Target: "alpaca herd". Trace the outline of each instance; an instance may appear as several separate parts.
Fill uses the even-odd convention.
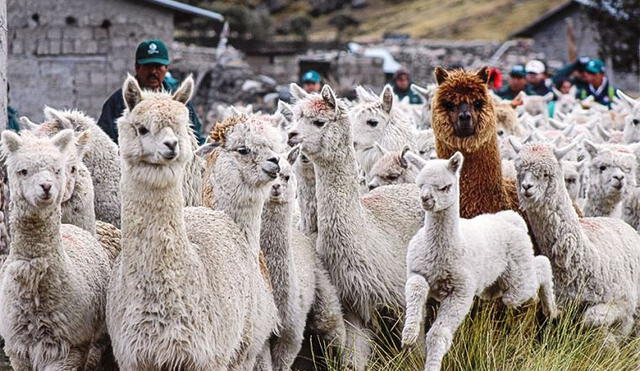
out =
[[[457,331],[476,299],[500,301],[510,308],[539,301],[543,314],[551,320],[576,303],[582,309],[576,321],[602,332],[606,343],[614,348],[636,334],[640,309],[640,145],[640,103],[620,91],[611,109],[558,92],[554,115],[548,118],[546,106],[551,97],[519,96],[520,106],[496,97],[487,89],[488,71],[435,70],[436,85],[411,87],[426,103],[417,106],[396,99],[389,85],[379,95],[359,86],[355,102],[337,97],[328,84],[318,93],[308,93],[291,83],[292,104],[280,102],[274,114],[254,113],[251,107],[219,108],[225,114],[198,149],[185,105],[193,96],[194,82],[189,76],[174,93],[142,91],[134,77],[128,76],[122,88],[126,109],[118,120],[118,147],[84,113],[45,108],[45,121],[39,125],[21,117],[21,133],[2,132],[2,149],[10,191],[10,252],[0,267],[0,332],[13,369],[20,370],[291,370],[309,333],[318,335],[338,354],[344,367],[364,371],[374,356],[372,349],[380,334],[387,331],[406,349],[426,352],[425,370],[439,370]],[[428,300],[440,303],[435,318],[427,322]],[[381,323],[389,318],[402,324],[388,329]]]

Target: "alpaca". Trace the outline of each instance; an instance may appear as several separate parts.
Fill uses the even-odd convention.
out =
[[[298,185],[296,189],[296,197],[300,213],[298,228],[303,234],[315,241],[317,234],[317,211],[316,188],[316,178],[314,165],[308,157],[301,153],[298,145],[292,153],[296,155],[293,164],[293,171],[296,177]]]
[[[344,311],[344,317],[347,324],[347,346],[351,363],[358,370],[364,369],[370,351],[368,342],[369,330],[374,328],[372,319],[377,309],[388,308],[401,310],[404,306],[402,291],[404,284],[405,263],[403,258],[408,242],[421,225],[424,213],[415,201],[418,196],[416,185],[397,185],[379,188],[361,198],[359,194],[358,173],[351,127],[345,106],[338,100],[330,87],[326,84],[320,93],[308,94],[295,84],[291,84],[291,88],[299,97],[293,108],[295,126],[289,134],[289,145],[301,145],[302,152],[314,163],[316,175],[316,191],[318,215],[318,236],[316,242],[316,249],[337,289]]]
[[[540,250],[551,262],[557,299],[562,308],[575,301],[583,307],[582,322],[588,326],[603,328],[610,342],[617,336],[625,337],[631,332],[640,307],[640,249],[640,237],[635,230],[621,220],[612,218],[579,218],[574,209],[565,186],[558,158],[562,158],[568,148],[555,149],[548,144],[540,143],[521,145],[514,141],[513,145],[519,153],[516,163],[518,175],[518,189],[521,207],[526,211],[531,229]]]
[[[414,183],[418,170],[410,163],[406,160],[405,156],[409,151],[409,147],[405,145],[400,151],[389,152],[377,143],[376,146],[384,155],[373,165],[370,176],[371,180],[368,184],[369,191],[378,187],[386,185],[397,184]]]
[[[416,150],[422,159],[428,160],[432,158],[435,154],[435,141],[434,134],[432,129],[426,129],[418,132],[416,138]]]
[[[412,84],[410,88],[423,99],[424,103],[418,106],[421,114],[416,118],[416,127],[420,130],[426,130],[431,128],[431,109],[432,101],[437,85],[435,84],[430,84],[425,87],[422,87],[416,84]]]
[[[578,161],[561,160],[560,164],[566,188],[570,198],[574,204],[581,204],[579,199],[581,183],[580,180],[582,171],[581,170],[584,166],[586,160]]]
[[[623,133],[624,143],[630,144],[640,142],[640,101],[634,99],[628,96],[619,90],[618,93],[631,107],[631,110],[624,120],[624,126]]]
[[[315,293],[324,291],[315,289],[320,282],[316,276],[316,270],[320,265],[316,258],[314,246],[310,239],[297,230],[292,230],[292,221],[295,191],[295,177],[293,177],[291,166],[281,158],[278,178],[271,187],[270,194],[263,208],[260,241],[261,250],[263,251],[273,286],[273,293],[279,314],[280,325],[278,333],[272,340],[271,347],[274,370],[289,370],[301,347],[306,320],[314,302],[331,303],[331,300],[316,300]],[[334,302],[334,318],[331,323],[344,325],[341,316],[341,308]],[[344,327],[332,336],[342,343],[344,336]]]
[[[174,93],[142,91],[134,77],[128,76],[122,89],[126,108],[118,123],[119,138],[122,160],[121,194],[122,198],[122,249],[113,270],[107,293],[107,325],[112,341],[115,358],[122,370],[172,369],[189,370],[250,370],[276,324],[275,304],[261,300],[267,284],[260,272],[258,260],[259,224],[250,230],[239,225],[227,214],[201,207],[184,208],[183,179],[185,168],[193,155],[186,104],[191,97],[194,83],[189,76]],[[242,188],[261,195],[277,175],[278,167],[271,159],[273,152],[257,146],[251,156],[255,161],[243,186],[235,185],[230,193]],[[259,197],[250,203],[263,204]],[[226,144],[238,146],[237,142],[228,140]],[[254,219],[259,220],[259,209]]]
[[[460,203],[461,217],[469,218],[486,213],[495,213],[502,210],[518,210],[518,200],[514,180],[503,177],[495,120],[494,105],[487,88],[488,75],[487,68],[483,68],[476,72],[467,72],[460,70],[448,71],[438,66],[435,71],[438,87],[433,101],[432,124],[436,140],[436,150],[439,158],[449,158],[458,150],[466,157],[460,179]]]
[[[542,120],[539,122],[545,123],[547,122],[548,114],[548,104],[554,97],[553,93],[549,92],[544,96],[533,95],[529,95],[523,91],[521,91],[517,98],[521,99],[523,103],[518,109],[529,114],[532,116],[536,116],[541,115]]]
[[[622,204],[627,190],[631,187],[635,187],[635,173],[636,159],[634,154],[624,146],[614,145],[598,145],[586,140],[582,143],[590,156],[589,169],[590,177],[587,200],[584,211],[586,216],[591,217],[603,216],[620,218],[622,214]]]
[[[511,135],[522,136],[524,132],[523,128],[519,125],[518,118],[516,110],[512,107],[510,102],[495,104],[496,126],[496,133],[501,137],[505,135]]]
[[[66,182],[64,168],[74,146],[73,130],[65,130],[50,138],[37,138],[28,131],[18,135],[10,131],[2,132],[2,141],[11,193],[10,227],[12,238],[9,255],[0,269],[0,334],[5,341],[5,350],[15,370],[96,370],[108,346],[104,315],[106,289],[112,262],[107,252],[90,233],[72,225],[61,224],[61,202],[65,194]]]
[[[358,103],[349,110],[350,120],[353,126],[354,138],[357,160],[368,179],[372,167],[382,155],[375,147],[373,143],[377,142],[389,150],[400,150],[407,143],[411,148],[415,148],[415,137],[416,133],[410,122],[408,116],[394,104],[394,95],[391,87],[386,85],[380,97],[373,95],[360,86],[356,88]]]
[[[577,104],[576,94],[577,90],[575,85],[570,88],[569,93],[565,94],[560,91],[554,87],[552,87],[553,92],[557,98],[555,104],[554,114],[554,118],[558,118],[559,114],[569,114]]]
[[[510,210],[492,214],[486,214],[469,219],[461,219],[459,215],[459,179],[464,157],[457,151],[449,160],[433,160],[425,163],[416,180],[419,187],[422,207],[426,210],[424,225],[413,238],[409,244],[407,255],[407,279],[405,290],[407,309],[402,338],[403,346],[413,346],[417,341],[425,315],[424,311],[427,298],[431,297],[440,302],[437,318],[426,335],[426,345],[427,353],[425,370],[439,370],[444,356],[451,345],[455,332],[471,308],[475,295],[487,299],[496,298],[496,291],[506,306],[518,307],[529,299],[536,299],[540,290],[543,301],[543,310],[552,318],[557,315],[550,262],[545,256],[534,257],[533,246],[528,234],[527,225],[520,215]]]

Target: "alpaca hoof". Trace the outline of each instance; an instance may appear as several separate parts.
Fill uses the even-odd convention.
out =
[[[413,347],[416,343],[419,335],[419,331],[417,329],[413,328],[406,327],[403,329],[402,338],[402,347],[405,349]]]

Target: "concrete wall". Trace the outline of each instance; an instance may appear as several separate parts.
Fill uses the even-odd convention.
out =
[[[8,0],[9,40],[8,73],[11,90],[11,105],[37,122],[42,119],[42,109],[45,104],[57,108],[78,108],[97,118],[105,99],[122,84],[127,72],[133,72],[135,47],[143,39],[158,38],[169,42],[173,40],[173,13],[165,9],[125,0]]]

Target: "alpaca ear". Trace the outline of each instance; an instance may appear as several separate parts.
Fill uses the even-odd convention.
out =
[[[603,140],[608,142],[610,139],[611,138],[611,134],[598,122],[597,121],[595,125],[598,133]]]
[[[406,169],[407,167],[408,169],[408,163],[406,158],[405,157],[405,156],[408,152],[410,150],[409,145],[405,144],[401,151],[400,157],[399,158],[400,166]]]
[[[89,130],[85,130],[78,135],[76,137],[76,153],[81,160],[88,151],[90,147],[89,146],[91,142],[91,133]]]
[[[290,94],[297,100],[301,100],[306,98],[309,94],[299,86],[295,83],[291,83],[290,86]]]
[[[372,94],[367,91],[363,86],[359,85],[358,84],[355,89],[357,100],[360,102],[367,102],[372,100]]]
[[[72,123],[65,117],[63,113],[59,111],[48,106],[45,106],[44,111],[44,115],[47,120],[55,121],[62,130],[67,129],[73,129]]]
[[[512,136],[508,138],[508,140],[515,152],[518,153],[522,150],[523,146],[521,143],[519,143],[517,139]]]
[[[30,131],[36,130],[38,127],[38,125],[32,122],[29,118],[25,116],[21,116],[19,119],[20,127],[21,130],[25,130]]]
[[[404,154],[403,157],[409,163],[414,166],[419,170],[423,168],[427,162],[427,161],[410,151]]]
[[[21,146],[23,142],[21,137],[13,131],[9,130],[2,131],[2,140],[3,152],[8,153],[12,153],[18,150]]]
[[[325,103],[336,111],[337,111],[337,99],[334,92],[333,91],[329,85],[324,85],[321,91],[321,95]]]
[[[195,152],[196,156],[203,157],[207,154],[211,152],[215,149],[221,144],[217,142],[208,142],[210,143],[206,143],[198,148]]]
[[[289,164],[293,166],[298,157],[300,153],[300,147],[301,146],[297,145],[288,152],[287,156],[287,160]]]
[[[554,94],[551,92],[547,93],[547,94],[543,96],[543,100],[546,102],[550,102],[554,98]]]
[[[483,66],[481,69],[476,72],[476,76],[478,76],[484,83],[488,83],[489,81],[490,75],[488,66]]]
[[[457,174],[459,173],[463,163],[464,158],[462,154],[460,152],[456,152],[448,161],[447,165],[450,171]]]
[[[129,111],[132,111],[137,104],[142,100],[142,92],[140,87],[136,79],[132,75],[128,74],[122,89],[124,102]]]
[[[634,106],[638,103],[638,101],[629,96],[622,91],[623,90],[618,89],[617,91],[617,95],[622,98],[633,107]]]
[[[383,90],[381,98],[382,98],[382,106],[385,112],[389,113],[391,111],[393,104],[393,93],[392,89],[390,85],[386,85]]]
[[[565,95],[554,86],[552,86],[552,90],[554,94],[558,97],[563,96],[561,95]]]
[[[390,152],[377,142],[374,142],[374,146],[379,150],[382,155],[385,155],[389,153]]]
[[[414,92],[422,97],[425,103],[428,101],[428,98],[430,94],[429,90],[425,88],[418,85],[412,83],[410,87]]]
[[[564,147],[560,148],[554,148],[553,151],[556,158],[559,161],[565,156],[576,146],[576,142],[573,142],[568,145]]]
[[[192,75],[189,75],[172,96],[172,99],[182,103],[187,104],[190,100],[192,96],[194,88],[194,81]]]
[[[70,147],[71,144],[74,143],[74,139],[75,139],[73,130],[69,129],[66,129],[61,131],[51,138],[52,142],[62,153],[66,153]]]
[[[599,149],[597,145],[587,139],[586,139],[582,142],[584,148],[589,154],[591,158],[591,159],[595,158],[597,154]]]
[[[278,112],[288,121],[292,121],[293,117],[293,112],[291,106],[285,102],[279,100],[277,105],[277,109],[276,112]]]
[[[565,130],[567,127],[568,126],[559,121],[553,118],[549,118],[549,123],[551,127],[557,130]]]
[[[449,75],[449,74],[443,67],[439,66],[438,65],[435,69],[434,74],[437,84],[440,85],[445,82]]]

